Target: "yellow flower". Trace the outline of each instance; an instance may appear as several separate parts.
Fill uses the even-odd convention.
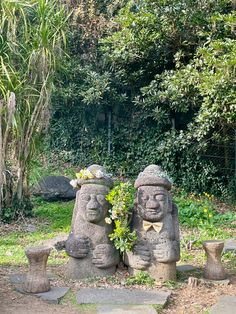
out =
[[[207,213],[209,211],[207,210],[209,209],[205,208],[203,209],[204,213]]]
[[[89,179],[93,179],[94,177],[94,175],[87,169],[83,169],[78,173],[76,173],[76,177],[79,179],[86,179],[84,180]]]
[[[209,214],[208,217],[211,218],[214,216],[211,214]]]

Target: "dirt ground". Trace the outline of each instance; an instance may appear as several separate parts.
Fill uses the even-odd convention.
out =
[[[34,296],[22,294],[16,291],[14,285],[9,282],[9,275],[18,273],[25,273],[27,269],[24,267],[0,267],[0,314],[49,314],[53,313],[64,314],[72,314],[76,313],[83,314],[92,314],[96,313],[95,308],[81,308],[73,302],[74,296],[81,286],[99,287],[103,286],[108,287],[123,288],[119,282],[122,282],[121,278],[125,278],[127,276],[127,272],[123,269],[119,271],[117,276],[119,277],[117,281],[109,282],[104,278],[99,281],[89,282],[78,282],[68,281],[63,277],[64,267],[60,266],[56,267],[48,267],[49,274],[53,274],[53,278],[51,281],[51,286],[71,286],[70,298],[66,297],[61,304],[57,305],[51,304],[41,300]],[[191,289],[186,282],[188,275],[186,275],[186,278],[182,278],[179,284],[172,288],[172,295],[165,309],[160,312],[164,314],[170,313],[183,314],[189,314],[206,313],[206,310],[215,303],[220,295],[236,295],[236,274],[230,274],[231,284],[226,286],[224,285],[201,284],[197,287]],[[152,289],[166,289],[171,287],[165,287],[157,286]],[[141,289],[148,289],[145,287],[141,287]]]

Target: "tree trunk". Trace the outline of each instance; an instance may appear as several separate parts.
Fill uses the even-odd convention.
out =
[[[3,100],[0,100],[0,220],[2,215],[3,196],[3,167],[4,162],[3,157],[3,150],[2,143],[3,145],[2,134],[2,114],[3,104]]]

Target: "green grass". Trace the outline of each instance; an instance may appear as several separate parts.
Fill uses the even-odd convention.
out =
[[[69,291],[62,300],[61,303],[63,305],[71,304],[74,308],[78,309],[80,314],[96,314],[97,312],[97,306],[94,304],[81,304],[81,305],[77,302],[75,293],[74,293],[71,291]]]
[[[125,285],[129,286],[134,285],[144,285],[148,286],[153,287],[155,283],[155,280],[145,271],[140,271],[134,276],[132,276],[126,279],[125,281]]]
[[[27,264],[27,260],[24,252],[26,247],[40,244],[41,241],[56,237],[60,233],[68,233],[70,229],[72,213],[74,204],[74,201],[66,203],[57,202],[55,203],[49,203],[37,200],[34,212],[38,222],[36,226],[37,230],[34,232],[20,231],[7,233],[0,238],[0,265],[20,265]],[[67,258],[65,251],[58,252],[53,250],[50,255],[48,262],[49,265],[54,265],[63,264]]]

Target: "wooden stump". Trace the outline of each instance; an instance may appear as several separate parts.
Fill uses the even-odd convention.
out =
[[[49,254],[50,254],[51,249],[48,247],[43,246],[39,246],[37,247],[33,247],[26,249],[25,253],[28,259],[29,263],[29,270],[26,276],[26,280],[23,286],[23,290],[30,293],[35,293],[46,292],[50,290],[50,283],[46,273],[46,266]]]
[[[189,277],[188,280],[188,286],[190,286],[192,288],[196,288],[198,286],[199,282],[197,278],[193,277]]]
[[[207,261],[204,270],[204,276],[206,279],[215,280],[221,280],[226,279],[226,274],[221,261],[221,254],[224,247],[224,243],[223,241],[215,240],[211,240],[203,242],[203,247],[206,253],[207,259]]]

